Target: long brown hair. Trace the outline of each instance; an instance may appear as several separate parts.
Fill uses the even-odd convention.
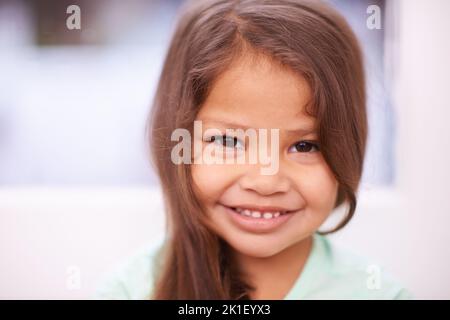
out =
[[[193,122],[215,79],[240,55],[249,51],[267,56],[296,72],[307,80],[311,88],[313,100],[307,112],[317,119],[319,140],[322,154],[339,184],[336,206],[346,202],[348,206],[348,213],[341,223],[327,233],[339,230],[351,219],[356,207],[356,193],[362,172],[367,132],[365,97],[365,82],[361,50],[354,34],[343,17],[330,7],[318,1],[292,0],[198,0],[187,3],[183,8],[165,59],[150,118],[148,131],[153,163],[160,179],[165,203],[168,225],[165,253],[162,267],[157,279],[152,298],[159,299],[248,299],[251,287],[243,281],[231,258],[226,243],[205,226],[205,210],[195,195],[189,164],[175,165],[171,160],[171,150],[175,143],[171,141],[171,134],[175,128],[185,128],[192,133]]]

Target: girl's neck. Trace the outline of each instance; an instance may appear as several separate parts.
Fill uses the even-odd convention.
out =
[[[307,260],[312,247],[312,236],[308,236],[307,238],[287,248],[273,256],[265,258],[257,258],[248,256],[235,252],[237,261],[246,281],[256,289],[250,293],[250,298],[255,300],[264,299],[272,299],[281,300],[286,296],[300,275]]]

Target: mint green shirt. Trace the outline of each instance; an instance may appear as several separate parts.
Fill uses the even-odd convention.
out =
[[[388,273],[383,270],[380,266],[370,263],[356,255],[333,245],[327,237],[316,233],[313,237],[312,249],[300,275],[284,299],[288,300],[309,299],[413,299],[412,295]],[[147,248],[137,253],[108,274],[97,289],[94,295],[94,299],[131,299],[135,300],[148,299],[152,293],[155,277],[160,259],[161,244],[157,244],[152,248]]]

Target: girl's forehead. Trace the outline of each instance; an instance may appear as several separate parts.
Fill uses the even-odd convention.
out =
[[[198,118],[222,119],[226,122],[238,121],[249,124],[258,124],[268,127],[298,127],[299,122],[309,128],[316,121],[306,113],[306,108],[311,100],[311,92],[309,84],[302,76],[286,68],[283,68],[268,61],[262,61],[258,63],[250,63],[244,61],[233,65],[217,77],[212,86],[207,97],[199,110]]]

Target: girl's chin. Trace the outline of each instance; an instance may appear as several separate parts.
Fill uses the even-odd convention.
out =
[[[236,253],[250,257],[257,258],[267,258],[275,255],[279,253],[285,249],[285,247],[281,245],[271,242],[262,241],[262,239],[255,240],[241,239],[235,239],[231,240],[224,239],[231,247]]]

